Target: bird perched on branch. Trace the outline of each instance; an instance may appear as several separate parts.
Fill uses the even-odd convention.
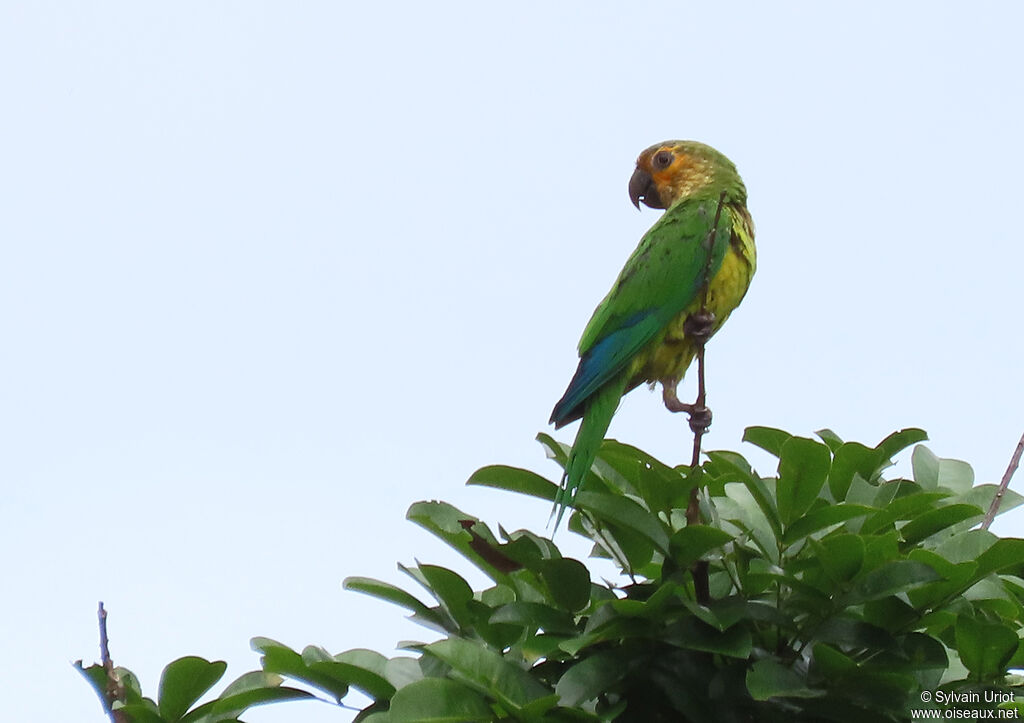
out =
[[[611,289],[595,311],[579,342],[580,363],[567,389],[553,410],[550,421],[558,428],[582,417],[555,503],[558,510],[557,526],[590,468],[622,396],[643,382],[662,384],[664,404],[672,411],[695,411],[693,406],[679,402],[676,390],[701,343],[713,334],[743,299],[755,270],[754,229],[746,204],[746,189],[732,162],[717,150],[695,141],[665,141],[641,152],[629,184],[630,199],[639,210],[641,201],[649,207],[666,211],[643,237]]]

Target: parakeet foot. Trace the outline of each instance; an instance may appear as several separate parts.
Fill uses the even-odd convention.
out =
[[[708,340],[712,335],[714,330],[715,317],[713,313],[705,310],[701,310],[687,317],[684,323],[684,334],[698,344],[702,344]]]
[[[712,419],[712,411],[704,405],[683,403],[678,398],[675,384],[663,384],[663,401],[667,409],[672,412],[684,412],[688,414],[691,430],[695,432],[706,432],[711,425]]]

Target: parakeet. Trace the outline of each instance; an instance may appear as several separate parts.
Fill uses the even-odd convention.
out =
[[[580,363],[566,391],[554,408],[550,421],[557,428],[583,417],[570,453],[555,504],[558,514],[556,527],[590,468],[622,396],[643,382],[662,384],[665,405],[677,412],[681,406],[675,392],[697,349],[688,320],[702,308],[705,273],[709,279],[706,307],[713,316],[710,333],[716,331],[743,299],[756,268],[753,222],[746,207],[746,189],[732,162],[717,150],[696,141],[665,141],[641,152],[628,186],[630,199],[639,210],[641,201],[649,207],[666,211],[644,236],[587,325],[578,346]],[[712,244],[707,244],[718,212],[720,216]]]

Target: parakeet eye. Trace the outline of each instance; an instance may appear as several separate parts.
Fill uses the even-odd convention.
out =
[[[671,152],[666,150],[663,150],[656,153],[653,158],[653,164],[656,170],[663,170],[671,165],[673,160],[673,156]]]

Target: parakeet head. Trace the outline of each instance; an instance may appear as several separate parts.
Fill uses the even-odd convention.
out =
[[[674,140],[656,144],[643,151],[636,162],[636,168],[629,182],[629,197],[638,210],[641,201],[650,208],[666,209],[681,199],[701,196],[716,197],[725,189],[728,201],[745,202],[745,189],[733,163],[721,153],[707,145],[694,141],[682,141]]]

